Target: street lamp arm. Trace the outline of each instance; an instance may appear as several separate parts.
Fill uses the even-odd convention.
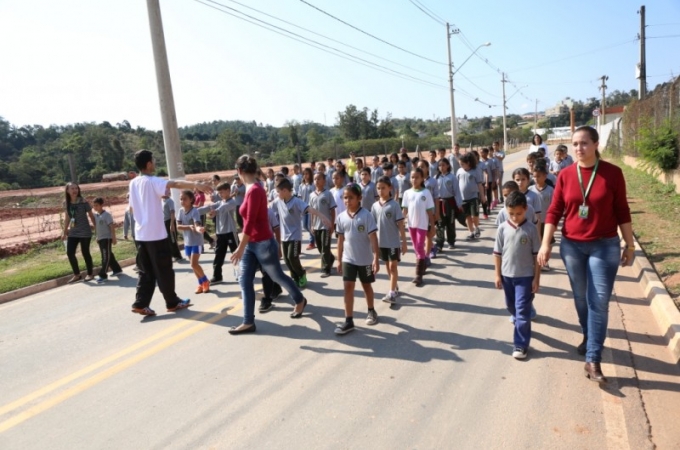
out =
[[[475,55],[477,51],[483,47],[487,47],[491,45],[491,44],[492,43],[488,42],[486,43],[481,45],[476,48],[460,66],[454,71],[452,71],[452,75],[454,75],[458,73],[464,65],[467,62]]]

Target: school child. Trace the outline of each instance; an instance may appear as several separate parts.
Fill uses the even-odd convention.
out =
[[[336,230],[338,234],[337,253],[338,273],[343,275],[344,294],[345,322],[337,326],[334,332],[340,336],[355,330],[353,318],[354,300],[354,293],[357,276],[360,281],[365,294],[368,310],[366,325],[374,325],[378,323],[378,316],[374,308],[374,295],[372,284],[375,280],[375,275],[379,270],[379,247],[377,237],[377,225],[370,211],[361,207],[361,187],[357,184],[349,184],[344,189],[344,199],[346,210],[336,217]]]
[[[272,280],[270,276],[260,266],[260,270],[262,274],[262,278],[263,296],[257,311],[264,314],[273,308],[273,301],[277,299],[282,293],[282,289],[280,285]],[[280,241],[280,225],[278,217],[275,211],[272,207],[268,207],[268,219],[270,226],[279,246],[279,255],[281,255]]]
[[[96,282],[100,284],[105,282],[109,279],[107,274],[109,267],[112,271],[114,276],[122,273],[122,269],[116,259],[112,251],[112,245],[116,245],[115,224],[113,218],[109,212],[103,209],[104,200],[100,197],[96,197],[93,202],[94,215],[96,227],[96,239],[100,249],[101,257],[101,267]]]
[[[311,193],[315,190],[314,181],[314,171],[308,167],[302,171],[302,182],[299,188],[297,196],[304,202],[308,204]],[[303,227],[309,234],[308,246],[306,248],[307,250],[311,250],[315,248],[315,244],[313,231],[311,227],[311,220],[308,214],[304,214],[303,219]]]
[[[193,191],[189,190],[183,190],[180,197],[181,207],[177,221],[177,229],[183,232],[185,254],[190,261],[192,269],[198,280],[198,286],[195,292],[197,294],[209,292],[210,282],[200,265],[199,260],[203,243],[203,234],[205,230],[203,223],[201,221],[201,216],[197,208],[193,207],[195,199]]]
[[[446,148],[438,148],[438,160],[447,159],[451,167],[451,172],[455,177],[457,171],[460,167],[459,158],[459,149],[458,144],[455,144],[454,148],[447,157],[446,152]],[[457,151],[454,149],[458,149]]]
[[[539,195],[529,190],[530,172],[525,168],[518,168],[512,172],[513,179],[517,184],[520,192],[526,196],[527,203],[533,207],[537,219],[536,226],[539,232],[539,236],[542,236],[541,232],[543,220],[542,221],[543,214],[543,210],[542,206],[543,204]]]
[[[333,177],[334,186],[330,191],[333,196],[334,201],[336,205],[336,216],[346,210],[343,199],[344,191],[344,187],[349,184],[339,171],[336,170]]]
[[[130,204],[126,207],[124,215],[124,239],[127,240],[129,235],[132,239],[134,243],[135,240],[135,222],[134,217],[133,210]],[[129,202],[129,194],[127,194],[125,199]]]
[[[402,203],[403,193],[407,190],[411,188],[410,176],[406,169],[407,165],[403,160],[398,163],[397,167],[398,173],[395,178],[396,178],[396,185],[392,187],[396,187],[396,196],[400,207]]]
[[[439,168],[436,183],[437,195],[432,197],[438,198],[438,202],[435,203],[438,213],[434,215],[439,218],[436,223],[436,246],[431,248],[430,254],[430,258],[435,258],[438,251],[442,251],[445,239],[447,240],[449,250],[455,249],[456,235],[456,212],[462,208],[463,204],[463,199],[458,180],[451,170],[450,162],[447,158],[439,159]]]
[[[293,186],[293,191],[294,195],[298,196],[299,187],[302,182],[302,175],[300,167],[300,165],[296,163],[293,167],[293,174],[291,178]]]
[[[487,189],[487,204],[490,204],[490,208],[491,210],[495,209],[498,204],[498,186],[499,162],[495,157],[493,148],[489,148],[488,158],[488,162],[491,176],[490,181],[491,185],[490,188],[490,193]]]
[[[236,219],[238,227],[237,232],[241,232],[243,225],[243,219],[240,213],[240,207],[243,203],[245,198],[246,186],[237,174],[234,178],[234,182],[232,186],[232,192],[235,191],[233,195],[237,205],[235,212]]]
[[[278,199],[278,193],[276,189],[271,190],[267,195],[267,199],[268,203],[269,203],[273,202],[277,197]],[[274,177],[275,181],[274,187],[275,186],[277,186],[279,182],[283,179],[287,179],[282,172],[277,172]]]
[[[326,181],[327,179],[326,188],[331,189],[335,186],[334,179],[335,173],[339,173],[344,185],[348,184],[351,181],[349,176],[343,163],[339,159],[335,164],[335,169],[329,177],[327,174]]]
[[[330,226],[326,224],[318,217],[313,218],[312,228],[314,232],[316,246],[321,256],[321,278],[325,278],[330,276],[334,261],[334,257],[331,248],[331,235],[333,231],[332,225],[335,221],[336,205],[333,194],[326,188],[326,180],[322,173],[317,173],[314,178],[316,189],[310,196],[309,206],[318,211],[321,215],[330,218]]]
[[[402,206],[403,212],[408,224],[411,240],[416,258],[416,275],[412,282],[417,286],[421,286],[423,282],[423,276],[426,270],[426,261],[427,255],[425,251],[426,240],[429,235],[431,239],[435,232],[434,215],[435,207],[433,198],[429,190],[425,188],[424,181],[424,172],[419,168],[415,168],[411,173],[411,180],[412,188],[408,190],[404,193]]]
[[[495,277],[495,288],[504,290],[507,309],[515,319],[513,342],[514,348],[512,356],[517,359],[526,359],[531,337],[531,308],[534,296],[538,290],[540,282],[540,268],[536,260],[540,245],[540,240],[536,227],[526,220],[527,198],[520,192],[513,192],[504,199],[509,219],[498,227],[494,249]]]
[[[481,152],[481,157],[478,165],[483,171],[485,194],[486,201],[483,205],[483,219],[487,220],[490,213],[490,209],[492,200],[493,174],[493,167],[490,159],[489,158],[489,152],[488,148],[483,148]]]
[[[429,150],[428,155],[428,172],[424,174],[426,178],[432,177],[436,177],[438,171],[438,167],[437,150]]]
[[[418,162],[418,166],[426,176],[424,183],[425,188],[430,191],[435,205],[434,217],[435,225],[435,234],[437,231],[437,226],[440,219],[439,202],[439,192],[437,179],[432,177],[427,176],[429,173],[429,162],[422,160]],[[425,251],[426,257],[425,259],[426,263],[426,267],[430,267],[432,259],[436,258],[437,251],[437,247],[434,242],[434,236],[432,236],[428,233],[426,241]]]
[[[483,191],[483,184],[476,170],[477,166],[477,161],[473,153],[467,153],[461,156],[460,161],[461,167],[456,174],[462,199],[462,206],[466,216],[466,223],[470,234],[466,238],[467,242],[477,239],[481,235],[478,225],[476,225],[474,219],[478,220],[479,210],[479,196]],[[485,201],[483,195],[481,200]]]
[[[397,167],[400,159],[399,160],[399,155],[396,153],[391,153],[389,156],[389,161],[393,166],[395,169],[395,171]]]
[[[373,164],[369,173],[370,177],[370,181],[375,185],[380,177],[383,176],[383,172],[380,161],[380,159],[377,155],[372,158]],[[366,208],[369,210],[370,212],[370,208]]]
[[[393,175],[394,168],[392,164],[388,162],[382,163],[383,175],[389,178],[391,182],[394,178],[394,173]],[[396,193],[395,188],[391,186],[391,191],[390,191],[392,196],[395,197]],[[377,189],[377,182],[376,184],[376,191]]]
[[[536,193],[539,197],[541,201],[541,212],[540,221],[539,236],[543,236],[545,225],[545,216],[552,200],[554,188],[547,183],[547,170],[545,164],[535,164],[533,175],[535,184],[529,187],[529,191]],[[551,270],[546,262],[546,265],[542,267],[542,270],[547,271]]]
[[[506,156],[505,151],[501,149],[499,141],[494,141],[492,145],[492,152],[497,162],[498,174],[496,178],[496,181],[498,189],[498,202],[503,204],[502,186],[503,182],[504,168],[504,164],[503,162]]]
[[[213,262],[213,275],[209,282],[212,284],[222,283],[223,279],[222,269],[228,248],[232,253],[237,249],[239,242],[238,235],[233,217],[233,211],[237,207],[235,199],[232,197],[231,186],[227,182],[218,184],[216,189],[220,197],[220,201],[212,204],[198,211],[203,214],[207,211],[209,215],[216,219],[216,241],[215,256]]]
[[[268,194],[275,190],[276,183],[274,170],[272,168],[268,168],[266,172],[266,176],[267,176],[265,183],[265,188]]]
[[[556,177],[558,176],[561,170],[567,167],[571,164],[567,158],[567,147],[564,145],[558,145],[557,149],[556,149],[554,154],[555,158],[551,162],[549,166],[549,172]]]
[[[167,233],[172,257],[174,262],[179,262],[183,260],[178,244],[177,240],[176,217],[176,212],[174,200],[170,196],[169,190],[168,189],[162,198],[162,202],[165,228]]]
[[[357,184],[361,184],[361,171],[363,170],[364,166],[363,161],[361,158],[357,158],[355,162],[356,166],[356,169],[354,173],[353,179],[352,181]]]
[[[502,193],[503,197],[507,197],[511,192],[519,191],[519,186],[515,181],[509,180],[503,184],[502,189]],[[528,204],[527,206],[526,217],[527,221],[535,225],[538,223],[538,219],[532,205]],[[506,208],[501,208],[498,213],[495,224],[498,227],[508,219]]]
[[[410,175],[412,168],[412,163],[405,149],[401,149],[405,152],[400,153],[400,161],[405,163],[406,169],[406,173],[410,180]]]
[[[334,157],[328,157],[326,161],[327,172],[326,174],[328,179],[332,179],[333,172],[336,170],[335,167]]]
[[[401,259],[401,255],[405,254],[407,249],[403,214],[400,206],[395,200],[392,194],[392,185],[390,177],[384,176],[378,180],[377,188],[379,195],[379,200],[373,204],[371,212],[378,229],[378,239],[380,258],[385,264],[390,281],[390,290],[382,300],[387,303],[392,304],[396,302],[396,298],[399,293],[398,288],[398,263]]]
[[[371,211],[372,206],[378,198],[378,195],[375,183],[372,180],[372,169],[368,168],[364,168],[361,172],[361,183],[362,195],[361,206],[368,211]]]
[[[307,283],[306,272],[302,266],[300,260],[302,234],[301,225],[303,215],[316,216],[320,218],[322,222],[330,228],[331,223],[327,217],[322,215],[315,209],[311,207],[299,197],[293,197],[292,192],[292,184],[285,178],[279,182],[276,188],[279,196],[272,204],[278,214],[282,233],[283,254],[285,263],[291,273],[291,277],[301,289],[305,288]],[[325,174],[321,173],[316,174],[325,185]]]

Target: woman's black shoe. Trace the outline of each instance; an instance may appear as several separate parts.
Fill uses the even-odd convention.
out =
[[[296,313],[294,310],[290,315],[290,317],[294,319],[301,318],[303,314],[304,310],[307,305],[307,300],[305,299],[303,299],[303,306],[301,311]]]
[[[234,335],[236,335],[248,333],[254,333],[256,330],[256,326],[257,325],[253,324],[246,328],[244,328],[238,329],[237,327],[233,327],[228,330],[229,334]]]
[[[601,370],[600,363],[594,362],[587,362],[584,367],[584,370],[587,378],[591,379],[593,381],[600,383],[606,383],[608,380],[603,374]]]

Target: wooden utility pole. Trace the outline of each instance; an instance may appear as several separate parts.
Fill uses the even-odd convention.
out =
[[[570,109],[570,123],[571,133],[573,134],[575,130],[575,115],[573,107],[573,105]]]
[[[600,89],[602,90],[601,111],[600,115],[601,119],[600,123],[603,127],[606,123],[606,91],[607,87],[605,83],[608,79],[608,76],[604,75],[600,78],[602,82]]]
[[[450,102],[451,128],[451,150],[452,152],[456,141],[456,131],[457,123],[455,113],[454,91],[453,82],[453,75],[454,77],[451,49],[451,35],[461,32],[457,29],[451,29],[449,23],[446,23],[447,43],[448,55],[449,77]]]
[[[537,109],[538,99],[536,99],[535,102],[535,120],[534,133],[537,134],[537,126],[538,114]]]
[[[639,100],[645,99],[647,94],[646,89],[647,89],[646,76],[646,40],[645,27],[646,29],[645,20],[645,6],[643,5],[639,9],[640,21],[640,31],[639,35],[640,45],[639,79]]]

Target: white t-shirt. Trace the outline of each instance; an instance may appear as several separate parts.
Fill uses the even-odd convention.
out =
[[[434,203],[432,195],[428,189],[424,189],[416,191],[412,188],[404,192],[402,200],[402,208],[407,210],[407,220],[409,228],[428,230],[429,226],[429,219],[428,210],[434,210]]]
[[[167,233],[165,228],[163,210],[161,199],[165,193],[168,181],[164,179],[154,176],[141,175],[133,179],[129,184],[130,205],[133,209],[135,221],[135,239],[138,241],[159,241],[167,238]]]

